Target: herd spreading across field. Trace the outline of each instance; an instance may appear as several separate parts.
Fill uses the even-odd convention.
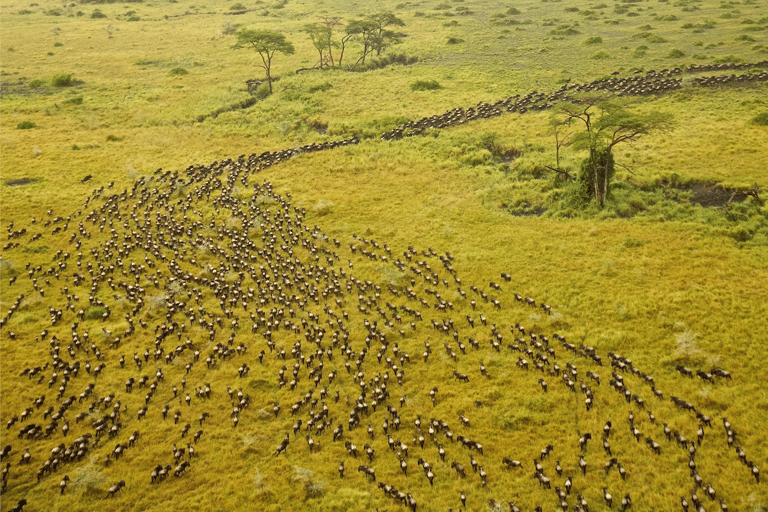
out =
[[[215,3],[86,0],[61,6],[43,3],[4,5],[2,52],[2,228],[0,232],[0,510],[5,511],[113,510],[521,511],[762,511],[768,504],[762,471],[768,466],[763,333],[768,212],[760,194],[765,185],[763,125],[753,121],[766,109],[766,18],[756,0],[625,0],[591,5],[549,0],[521,0],[513,6],[478,0],[377,4],[292,0]],[[595,105],[595,97],[677,118],[675,129],[615,154],[623,165],[605,209],[586,204],[577,212],[559,203],[585,157],[555,116],[562,104]],[[277,32],[284,49],[262,83],[258,54],[232,50],[237,36],[252,29]],[[696,207],[685,186],[722,184],[719,208]],[[375,16],[390,21],[385,44],[368,44]]]
[[[292,454],[310,466],[314,452],[330,451],[339,459],[338,479],[356,479],[355,487],[378,487],[386,498],[413,510],[431,507],[419,489],[436,482],[461,481],[461,507],[523,510],[611,508],[649,510],[632,483],[647,478],[632,467],[633,443],[658,456],[666,452],[689,477],[687,485],[675,490],[685,510],[725,509],[737,498],[721,491],[725,483],[710,473],[719,456],[740,461],[743,468],[728,478],[747,486],[759,485],[760,473],[737,426],[668,389],[657,388],[652,368],[639,368],[625,356],[570,342],[565,334],[532,330],[513,319],[530,307],[551,315],[552,308],[541,299],[515,294],[513,276],[501,271],[498,282],[474,283],[456,273],[452,254],[422,247],[392,248],[385,242],[355,235],[350,241],[331,238],[267,181],[258,182],[259,172],[298,153],[288,150],[157,172],[120,192],[102,186],[92,192],[77,212],[48,211],[47,217],[9,226],[5,253],[42,238],[68,240],[47,265],[26,265],[25,273],[8,280],[5,290],[21,290],[2,321],[3,334],[20,348],[38,354],[18,376],[3,376],[3,386],[35,397],[22,412],[7,419],[2,454],[4,496],[26,495],[13,510],[35,501],[35,488],[60,477],[60,494],[66,494],[74,470],[93,458],[117,474],[138,472],[152,484],[184,478],[187,472],[210,471],[195,460],[199,451],[216,450],[217,440],[205,435],[207,425],[229,423],[233,431],[246,430],[268,410],[274,458]],[[542,449],[531,462],[531,446],[489,445],[471,427],[484,413],[482,403],[456,416],[441,413],[444,383],[455,379],[468,388],[483,386],[509,365],[577,416],[588,415],[604,424],[602,429],[574,434],[571,443],[551,444],[545,436],[536,440]],[[50,317],[50,326],[33,339],[19,339],[7,326],[32,295]],[[488,485],[510,471],[547,490],[540,502],[524,503],[511,492]],[[157,428],[171,451],[143,466],[123,462]],[[392,268],[404,275],[404,285],[358,279],[354,267],[367,260]],[[680,376],[719,386],[729,386],[732,376],[725,368],[679,368]],[[279,389],[280,401],[254,404],[249,389],[255,381]],[[123,478],[105,489],[99,499],[132,492]],[[106,374],[126,381],[124,390],[102,385]],[[330,149],[358,142],[345,140],[298,151]],[[252,191],[245,200],[232,194],[237,184]],[[210,381],[231,378],[232,386],[211,386]],[[393,138],[414,125],[394,130],[381,138]],[[490,370],[483,363],[492,356],[500,362]],[[530,104],[559,98],[531,96]],[[603,439],[601,449],[590,444],[592,436]],[[363,475],[345,472],[345,462]],[[609,481],[614,469],[622,484]],[[454,310],[471,311],[455,319]]]

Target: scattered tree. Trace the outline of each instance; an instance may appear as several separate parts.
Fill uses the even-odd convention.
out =
[[[405,24],[401,19],[390,13],[381,13],[367,17],[374,28],[373,39],[373,47],[376,52],[377,56],[381,55],[381,52],[390,45],[399,43],[402,36],[392,30],[389,30],[388,27],[401,26],[405,26]]]
[[[327,50],[329,59],[331,66],[335,65],[333,54],[333,48],[338,47],[337,43],[333,42],[332,37],[334,29],[341,24],[341,17],[326,16],[320,17],[323,21],[324,26],[328,29],[329,33],[328,41],[328,46]]]
[[[321,70],[326,63],[332,66],[333,64],[331,49],[332,43],[332,29],[328,26],[312,24],[306,24],[302,30],[303,32],[307,33],[313,45],[319,54],[319,61],[317,65]]]
[[[293,44],[287,41],[284,34],[266,30],[243,29],[237,33],[237,42],[232,49],[248,48],[252,48],[260,55],[263,64],[261,65],[265,70],[270,94],[273,92],[272,87],[272,79],[271,70],[272,60],[276,52],[288,55],[294,54],[295,50]]]
[[[389,27],[405,25],[403,21],[390,13],[379,13],[381,14],[370,15],[363,19],[351,21],[346,27],[347,41],[352,37],[356,37],[363,46],[363,51],[361,56],[355,65],[360,64],[365,65],[365,58],[375,51],[377,56],[385,49],[390,46],[399,42],[402,37],[401,35],[388,28]],[[342,44],[346,44],[345,40]]]
[[[655,112],[647,114],[640,114],[628,111],[622,103],[616,100],[610,101],[602,97],[583,98],[579,103],[563,103],[558,107],[556,125],[566,126],[576,122],[584,123],[585,131],[574,135],[572,140],[574,147],[588,150],[589,154],[582,164],[578,179],[579,183],[578,193],[585,200],[595,199],[599,206],[603,206],[610,189],[610,183],[614,175],[614,162],[612,150],[619,143],[636,141],[640,136],[667,129],[671,126],[672,114]],[[558,158],[560,144],[558,139]]]

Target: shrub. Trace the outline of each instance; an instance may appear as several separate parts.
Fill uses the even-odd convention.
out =
[[[598,44],[602,44],[603,40],[600,36],[595,36],[597,37],[590,37],[585,43],[585,44],[590,45]]]
[[[267,83],[262,83],[256,90],[254,94],[256,98],[261,99],[259,100],[264,99],[268,97],[271,93],[270,92],[269,84]]]
[[[63,102],[67,104],[80,105],[83,103],[83,97],[81,96],[76,96],[65,101]]]
[[[615,172],[613,157],[612,152],[605,150],[595,152],[593,156],[587,157],[583,162],[577,180],[577,187],[572,193],[571,197],[573,205],[586,205],[590,203],[595,196],[595,181],[602,184],[606,178],[607,172],[608,190],[610,195],[610,184],[614,176]],[[598,172],[598,178],[595,180],[595,173]]]
[[[135,22],[140,21],[140,17],[136,16],[131,16],[126,20],[129,22]]]
[[[442,86],[435,80],[425,81],[422,80],[412,83],[410,87],[412,91],[421,91],[442,89]]]
[[[124,139],[121,137],[119,137],[112,134],[109,134],[106,138],[107,141],[121,141]]]
[[[685,56],[686,55],[684,51],[677,49],[672,49],[667,56],[667,58],[681,58]]]
[[[309,93],[322,92],[329,90],[333,88],[332,84],[328,82],[327,82],[320,84],[309,87],[308,91]]]
[[[107,16],[102,12],[98,9],[96,9],[92,12],[91,17],[93,19],[97,19],[106,18]]]
[[[364,72],[383,68],[393,64],[408,65],[414,64],[419,61],[418,57],[409,57],[402,53],[400,54],[391,54],[385,57],[377,59],[372,59],[364,65],[358,66],[351,68],[351,71],[360,72]]]
[[[450,45],[454,45],[459,44],[464,42],[464,40],[460,38],[454,37],[449,37],[447,41],[447,44]]]
[[[29,121],[22,121],[17,125],[17,129],[22,130],[31,129],[36,127],[36,123]]]
[[[176,67],[170,70],[170,75],[175,76],[180,76],[189,74],[188,70],[182,67]]]
[[[43,80],[37,79],[33,79],[35,80],[31,80],[28,84],[29,87],[34,88],[40,88],[45,86],[45,82]]]
[[[229,10],[234,11],[242,11],[246,10],[246,7],[241,3],[235,3],[229,7]]]
[[[521,10],[520,12],[517,8],[511,7],[506,11],[507,16],[508,15],[517,15],[521,14]]]
[[[608,52],[604,51],[600,51],[595,54],[592,58],[596,60],[604,60],[610,58],[610,54]]]
[[[75,84],[71,73],[67,74],[68,73],[61,73],[56,75],[52,79],[52,85],[55,87],[69,87]]]
[[[743,59],[732,54],[730,55],[724,56],[719,58],[713,59],[713,63],[739,63],[744,62],[744,59]]]
[[[54,45],[54,47],[59,47],[63,46],[63,43],[59,42],[55,42]]]
[[[222,34],[227,35],[231,35],[235,34],[239,25],[238,24],[234,24],[230,22],[224,23],[221,29]]]
[[[107,311],[106,307],[98,306],[90,307],[86,313],[86,318],[94,320],[97,319],[101,319]]]
[[[756,125],[761,126],[768,126],[768,112],[762,112],[751,119],[750,123]]]

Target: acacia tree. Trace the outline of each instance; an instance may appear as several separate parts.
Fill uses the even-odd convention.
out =
[[[578,179],[580,183],[579,194],[586,200],[595,199],[601,208],[604,204],[614,172],[614,161],[612,151],[618,143],[635,141],[641,136],[668,129],[673,119],[671,114],[657,112],[642,114],[628,111],[623,104],[617,101],[609,101],[602,97],[583,98],[579,103],[564,103],[559,106],[557,113],[560,125],[569,125],[575,122],[583,123],[586,130],[573,136],[573,147],[589,150],[589,156],[584,160]]]
[[[355,36],[363,46],[363,51],[361,56],[355,65],[359,63],[364,65],[366,57],[375,51],[378,56],[387,47],[400,41],[401,35],[387,28],[393,26],[405,26],[404,22],[391,13],[381,13],[368,16],[362,19],[350,21],[345,28],[345,38],[342,38],[342,53],[347,41]]]
[[[271,70],[272,60],[276,52],[282,53],[286,55],[292,55],[295,51],[293,44],[287,41],[284,34],[279,33],[266,30],[244,29],[237,33],[237,42],[232,49],[247,48],[252,48],[260,55],[263,65],[261,65],[265,70],[269,88],[270,94],[273,92]]]
[[[303,32],[307,33],[311,40],[313,45],[319,53],[319,61],[318,66],[321,70],[325,64],[329,62],[332,67],[333,61],[331,50],[332,40],[331,42],[332,32],[332,28],[326,26],[322,26],[314,24],[306,24],[302,30]]]
[[[373,47],[378,57],[388,45],[399,43],[400,39],[400,35],[386,27],[395,26],[406,26],[402,20],[391,13],[380,13],[367,17],[374,27],[373,40]]]
[[[376,31],[376,26],[370,19],[363,19],[361,20],[352,20],[347,26],[346,30],[348,34],[358,39],[363,46],[363,51],[361,56],[355,64],[355,66],[359,63],[365,65],[365,59],[374,49],[375,45]]]
[[[331,66],[335,66],[333,54],[333,47],[339,47],[337,43],[333,42],[332,38],[333,30],[342,23],[342,18],[333,16],[322,16],[321,18],[325,27],[328,29],[329,35],[327,41],[328,56],[331,64]]]

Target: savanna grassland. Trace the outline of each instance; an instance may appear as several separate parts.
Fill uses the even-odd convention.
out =
[[[582,496],[591,511],[611,508],[644,511],[680,510],[682,495],[694,511],[695,494],[704,510],[764,511],[768,493],[751,468],[768,469],[765,320],[768,315],[768,169],[768,86],[764,80],[733,80],[704,87],[698,78],[763,73],[768,55],[768,4],[764,1],[550,1],[302,2],[4,2],[0,22],[0,247],[0,394],[3,512],[26,500],[25,510],[407,510],[409,494],[418,510],[579,510]],[[599,92],[637,115],[668,114],[672,123],[613,150],[617,171],[604,207],[572,201],[574,185],[562,175],[578,176],[587,151],[565,143],[557,159],[553,120],[563,119],[555,104],[433,128],[398,140],[381,140],[384,132],[447,111],[565,89],[579,102],[571,85],[644,76],[675,69],[676,88],[640,95]],[[363,48],[354,36],[347,44],[342,65],[321,70],[305,26],[339,16],[333,39],[340,41],[349,22],[389,11],[404,23],[391,26],[394,43],[352,69]],[[245,81],[265,79],[256,51],[233,48],[240,29],[277,30],[296,47],[291,55],[275,54],[273,95]],[[564,491],[570,475],[573,488],[563,504],[555,488]],[[557,136],[576,135],[583,127],[572,123]],[[357,469],[360,465],[375,469],[376,484]],[[171,473],[152,481],[155,468]]]

